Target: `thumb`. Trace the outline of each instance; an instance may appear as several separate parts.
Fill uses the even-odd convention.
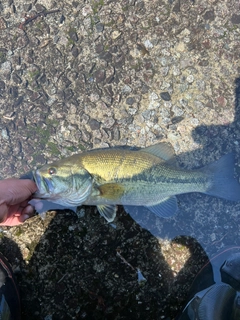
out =
[[[2,180],[0,182],[0,187],[1,201],[6,203],[12,205],[19,203],[29,198],[37,189],[37,187],[35,183],[31,180],[23,180],[12,178],[8,179]]]

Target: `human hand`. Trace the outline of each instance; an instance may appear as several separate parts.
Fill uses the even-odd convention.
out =
[[[31,180],[25,179],[27,180],[22,180],[14,178],[9,178],[11,179],[0,180],[0,226],[15,226],[21,224],[30,217],[34,215],[34,207],[27,202],[31,199],[32,194],[37,191],[37,187],[35,183]]]

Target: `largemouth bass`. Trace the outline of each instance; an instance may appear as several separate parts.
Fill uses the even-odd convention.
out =
[[[174,163],[175,159],[173,149],[165,142],[139,150],[134,150],[123,148],[98,149],[74,155],[64,159],[46,165],[32,172],[39,191],[33,196],[47,200],[69,208],[82,205],[96,205],[99,212],[109,223],[115,219],[117,205],[128,206],[128,212],[131,206],[143,206],[161,217],[171,217],[177,210],[177,200],[175,195],[193,192],[198,192],[235,201],[240,201],[240,185],[234,177],[234,158],[232,154],[225,155],[219,160],[200,169],[189,171],[177,168]]]

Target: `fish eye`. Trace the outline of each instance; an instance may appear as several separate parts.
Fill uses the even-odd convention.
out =
[[[48,172],[51,176],[52,175],[56,174],[56,168],[52,167],[50,168],[49,168]]]

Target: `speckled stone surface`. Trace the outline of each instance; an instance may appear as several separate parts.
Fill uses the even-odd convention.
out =
[[[173,144],[180,166],[188,169],[200,167],[220,158],[224,154],[234,152],[236,156],[236,172],[239,173],[239,101],[240,85],[239,76],[240,24],[239,3],[232,0],[185,0],[120,0],[38,1],[6,0],[0,3],[0,178],[18,176],[38,166],[87,149],[120,145],[143,147],[163,141]],[[78,215],[70,211],[48,213],[44,221],[38,215],[19,227],[1,229],[1,250],[12,263],[18,279],[23,305],[23,319],[169,319],[173,319],[184,304],[192,280],[207,258],[225,246],[238,245],[239,233],[238,225],[240,205],[200,194],[179,195],[179,212],[174,218],[163,220],[149,213],[142,217],[131,217],[120,208],[114,225],[108,225],[93,207],[79,208]]]

